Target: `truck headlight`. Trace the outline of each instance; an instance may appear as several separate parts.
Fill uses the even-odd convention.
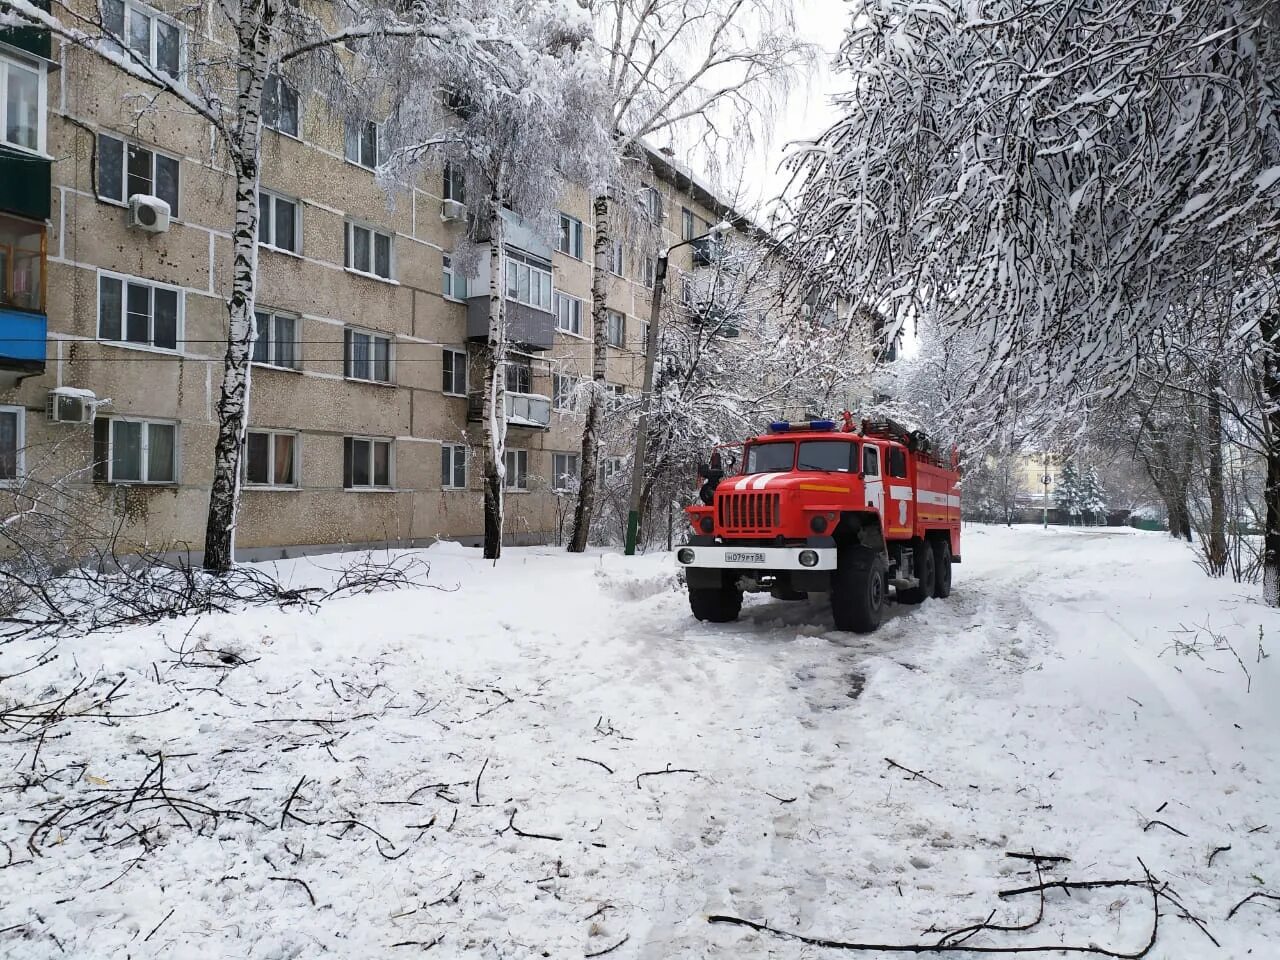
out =
[[[811,520],[811,529],[816,533],[820,534],[826,531],[828,523],[827,518],[821,515],[816,515]]]
[[[709,534],[714,530],[714,522],[711,516],[704,516],[699,520],[699,525],[702,532]]]
[[[798,560],[801,566],[808,567],[816,567],[819,561],[819,556],[815,550],[801,550],[798,556]]]
[[[694,559],[694,550],[687,548],[682,548],[677,553],[677,561],[685,565],[692,563]]]

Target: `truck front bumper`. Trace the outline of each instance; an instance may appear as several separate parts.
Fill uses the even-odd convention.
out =
[[[837,550],[833,547],[794,547],[712,546],[686,545],[676,551],[677,560],[682,567],[694,568],[770,571],[831,571],[837,568]]]

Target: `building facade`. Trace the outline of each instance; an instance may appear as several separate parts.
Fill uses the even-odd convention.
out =
[[[116,524],[137,545],[201,547],[207,506],[227,321],[234,191],[207,126],[85,51],[56,44],[37,30],[0,30],[0,296],[0,476],[10,486],[36,473],[62,485],[106,527]],[[237,547],[243,556],[275,556],[316,546],[476,537],[483,531],[477,345],[487,331],[487,293],[455,268],[450,256],[466,229],[459,178],[443,166],[392,197],[375,181],[378,127],[336,122],[325,109],[272,80],[264,103],[256,338]],[[573,505],[567,490],[577,475],[582,420],[572,394],[591,373],[590,306],[592,233],[588,197],[568,191],[552,244],[513,220],[509,226],[502,273],[515,348],[508,371],[507,534],[516,542],[556,540]],[[622,244],[611,259],[608,382],[611,392],[634,395],[640,389],[653,260]],[[705,232],[727,208],[659,153],[653,153],[651,183],[668,244]],[[120,6],[156,69],[169,69],[187,27],[134,0]],[[695,251],[687,246],[672,256],[672,268],[692,270]],[[621,459],[607,455],[602,470],[618,469]]]

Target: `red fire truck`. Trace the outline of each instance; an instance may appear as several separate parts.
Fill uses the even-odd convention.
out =
[[[722,467],[718,453],[698,471],[703,482],[698,503],[686,508],[693,534],[676,552],[685,575],[693,614],[700,620],[719,623],[738,619],[744,592],[770,591],[778,599],[802,600],[812,593],[828,593],[836,629],[866,633],[879,627],[891,585],[899,602],[917,604],[930,597],[945,598],[951,593],[952,565],[960,562],[960,498],[957,456],[939,457],[926,435],[888,420],[863,421],[859,430],[847,412],[842,421],[773,422],[767,433],[745,441],[736,469]]]

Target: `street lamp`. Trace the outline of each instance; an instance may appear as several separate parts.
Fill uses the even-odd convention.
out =
[[[631,479],[625,547],[625,555],[630,556],[635,554],[639,528],[644,465],[647,448],[648,421],[653,389],[654,370],[659,342],[658,326],[669,256],[672,251],[708,238],[716,242],[732,230],[732,223],[723,220],[701,236],[689,238],[659,251],[655,269],[650,318],[647,335],[643,384]]]

